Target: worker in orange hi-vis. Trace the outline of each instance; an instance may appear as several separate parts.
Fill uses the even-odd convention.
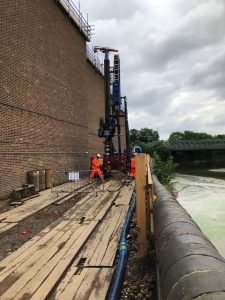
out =
[[[95,174],[99,174],[98,175],[100,178],[102,183],[104,182],[103,177],[102,171],[101,171],[100,167],[100,163],[99,158],[100,160],[100,154],[96,154],[96,156],[92,159],[91,163],[91,167],[90,180],[89,180],[91,184],[93,178]]]
[[[134,153],[133,152],[131,159],[131,170],[130,175],[133,177],[137,176],[136,175],[136,158]]]

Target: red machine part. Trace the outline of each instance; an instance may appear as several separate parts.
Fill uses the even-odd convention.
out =
[[[104,53],[109,52],[118,52],[118,50],[116,49],[111,48],[107,47],[95,46],[94,49],[95,54],[97,51],[100,51]]]
[[[126,173],[126,154],[124,153],[123,152],[120,156],[119,153],[115,153],[117,154],[113,154],[110,158],[110,155],[106,155],[106,153],[103,158],[103,170],[104,174],[108,174],[111,170],[115,170],[120,171],[124,173]]]

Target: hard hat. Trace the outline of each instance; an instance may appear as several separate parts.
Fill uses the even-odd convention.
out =
[[[95,154],[97,155],[95,156],[100,158],[100,154]]]

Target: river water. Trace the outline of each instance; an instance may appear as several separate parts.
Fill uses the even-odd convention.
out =
[[[225,257],[225,165],[205,165],[200,166],[179,167],[176,179],[176,188],[178,192],[178,200],[183,207],[187,210],[198,225],[199,225],[203,232],[217,248],[221,255]]]

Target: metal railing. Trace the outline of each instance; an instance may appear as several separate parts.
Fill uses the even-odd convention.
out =
[[[169,142],[169,146],[170,150],[212,150],[216,150],[225,149],[225,139],[215,139],[209,140],[211,139],[206,140],[202,139],[203,140],[184,140]]]
[[[77,25],[80,29],[87,39],[87,41],[91,41],[92,31],[92,27],[88,22],[83,16],[80,10],[74,3],[72,0],[59,0],[59,2],[66,11],[68,14]],[[104,75],[104,69],[103,64],[98,57],[94,52],[93,49],[86,45],[86,56],[90,63],[103,75]]]
[[[67,12],[80,29],[87,39],[89,42],[91,39],[92,32],[91,27],[88,23],[88,20],[85,19],[82,14],[80,10],[74,3],[72,0],[59,0],[59,2]]]
[[[90,48],[87,44],[86,47],[86,54],[87,58],[94,67],[103,75],[104,75],[104,69],[103,64],[98,57],[94,52],[92,48]]]

